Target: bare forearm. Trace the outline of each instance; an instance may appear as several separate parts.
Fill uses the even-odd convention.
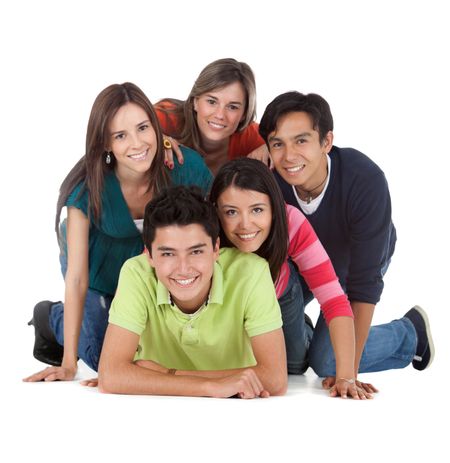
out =
[[[217,370],[176,370],[175,376],[187,376],[208,379],[214,384],[230,378],[234,376],[245,375],[250,371],[256,376],[263,387],[270,395],[283,395],[287,389],[287,379],[286,356],[282,331],[281,328],[270,332],[255,336],[251,338],[252,346],[257,364],[253,367],[229,369]],[[139,360],[135,363],[141,367],[151,369],[156,372],[163,373],[168,373],[169,371],[166,367],[152,360]]]
[[[214,379],[223,378],[242,371],[245,369],[243,368],[237,368],[239,369],[219,370],[176,370],[175,375],[178,376],[188,376],[208,378]]]
[[[343,378],[350,379],[354,377],[355,351],[355,339],[353,319],[349,317],[340,316],[332,319],[329,325],[330,336],[335,355],[336,363],[336,378]]]
[[[256,375],[266,391],[273,395],[283,395],[287,389],[287,365],[285,347],[283,333],[281,328],[277,329],[251,338],[252,348],[256,361],[256,365],[250,368]],[[196,375],[201,375],[213,379],[222,378],[241,373],[249,368],[243,368],[239,369],[235,369],[211,371],[197,371],[199,372],[187,371],[179,372],[179,374]]]
[[[287,374],[282,371],[276,373],[273,368],[269,368],[261,365],[257,365],[253,367],[250,367],[257,375],[266,390],[272,395],[279,395],[284,393],[286,384],[285,385],[281,379],[283,378],[283,373],[287,378]],[[175,374],[177,376],[179,375],[214,379],[224,378],[241,372],[249,368],[236,368],[238,369],[216,370],[177,370]]]
[[[357,375],[361,358],[368,336],[373,316],[375,305],[367,303],[353,301],[351,304],[354,315],[355,333],[355,374]]]
[[[64,312],[64,347],[63,366],[74,368],[76,366],[78,355],[78,344],[82,322],[87,288],[87,283],[85,282],[78,284],[71,284],[70,282],[66,284]]]
[[[197,377],[185,375],[179,376],[163,373],[150,369],[140,367],[132,363],[124,363],[109,365],[103,363],[100,364],[99,373],[99,387],[102,392],[120,394],[153,395],[196,396],[209,396],[213,395],[210,387],[210,381],[204,377]]]
[[[133,359],[139,342],[139,335],[124,328],[110,323],[106,332],[99,367],[99,387],[102,392],[124,394],[170,395],[191,396],[230,397],[237,394],[242,398],[266,397],[270,394],[264,386],[255,371],[250,368],[239,370],[227,370],[228,376],[216,378],[208,378],[191,374],[173,375],[163,365],[151,360],[140,360],[134,363]],[[267,356],[278,360],[283,358],[284,347],[281,329],[272,332],[252,337],[252,345],[256,359]],[[280,371],[286,371],[285,355],[284,360],[281,364]],[[268,360],[267,365],[278,364],[279,362]],[[264,348],[268,348],[269,354],[264,355]],[[279,384],[286,386],[286,378]],[[271,338],[275,341],[266,345]],[[283,348],[279,354],[280,346]],[[284,392],[280,389],[280,395]]]
[[[64,349],[63,366],[69,368],[76,368],[77,360],[79,333],[80,335],[85,299],[88,286],[89,276],[88,256],[89,254],[89,219],[82,211],[74,207],[68,207],[67,214],[67,259],[68,265],[65,277],[64,329]]]
[[[253,370],[260,380],[266,390],[272,395],[282,395],[285,391],[287,384],[287,376],[286,369],[282,366],[279,369],[278,373],[272,369],[259,366],[254,367],[219,370],[175,370],[174,374],[177,376],[188,376],[213,380],[217,380],[231,377],[247,370]],[[139,360],[134,363],[142,368],[146,368],[159,373],[168,374],[170,370],[156,362],[147,360]],[[280,365],[284,364],[280,362]]]

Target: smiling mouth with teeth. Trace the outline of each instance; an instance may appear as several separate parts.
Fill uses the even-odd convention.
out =
[[[305,165],[303,163],[303,165],[291,167],[285,169],[290,173],[296,173],[304,169]]]
[[[222,124],[217,123],[210,121],[208,121],[208,125],[212,127],[213,128],[222,129],[226,128],[226,126]]]
[[[134,160],[138,161],[143,159],[146,158],[147,154],[147,150],[146,150],[142,152],[137,154],[129,155],[128,157]]]
[[[184,279],[172,279],[175,283],[181,286],[188,286],[192,284],[197,278],[198,277],[192,277],[194,278]]]
[[[237,234],[238,237],[242,240],[250,240],[254,238],[255,238],[258,233],[259,232],[253,232],[255,233],[241,234]]]

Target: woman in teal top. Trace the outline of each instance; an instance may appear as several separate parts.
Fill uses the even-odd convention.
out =
[[[212,176],[200,155],[191,149],[181,147],[184,158],[183,166],[177,163],[170,173],[164,166],[164,153],[163,136],[153,106],[143,92],[132,83],[110,85],[98,95],[92,108],[87,130],[85,156],[75,165],[62,184],[57,205],[56,228],[60,243],[62,272],[65,276],[65,302],[42,301],[35,306],[31,323],[35,326],[35,343],[33,353],[36,358],[53,366],[28,377],[29,381],[73,380],[76,374],[78,357],[96,371],[107,323],[109,307],[117,285],[120,268],[127,259],[141,253],[144,248],[140,230],[146,203],[170,183],[199,185],[206,194],[212,181]],[[60,226],[60,215],[63,206],[67,206],[67,220]]]

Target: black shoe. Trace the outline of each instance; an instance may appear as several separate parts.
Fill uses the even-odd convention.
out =
[[[413,323],[417,336],[417,343],[416,352],[412,364],[415,369],[420,370],[424,370],[430,366],[434,358],[434,346],[431,334],[429,321],[426,312],[421,307],[416,305],[403,316],[407,318]]]
[[[62,363],[64,348],[57,342],[49,324],[49,317],[51,308],[54,302],[48,301],[41,301],[34,307],[32,320],[27,325],[33,325],[35,329],[35,341],[33,351],[33,356],[38,360],[44,363],[55,366],[60,366]]]

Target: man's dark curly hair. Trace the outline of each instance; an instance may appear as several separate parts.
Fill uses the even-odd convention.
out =
[[[144,219],[143,240],[147,249],[151,254],[151,245],[154,240],[157,228],[174,225],[183,226],[194,224],[198,224],[202,226],[208,236],[210,236],[214,247],[219,234],[219,223],[215,207],[208,201],[204,197],[200,188],[195,186],[174,186],[165,189],[148,203],[145,210]]]

